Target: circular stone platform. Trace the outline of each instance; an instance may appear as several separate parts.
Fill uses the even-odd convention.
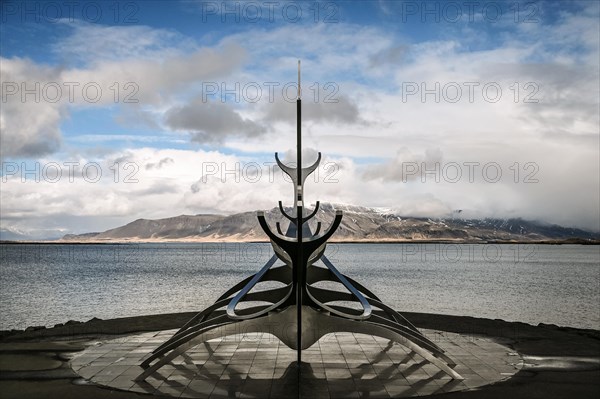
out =
[[[189,398],[227,398],[236,397],[259,398],[298,398],[298,378],[295,364],[296,353],[270,334],[257,333],[238,335],[212,340],[197,346],[176,359],[143,382],[135,382],[134,378],[143,371],[139,364],[149,352],[168,339],[176,330],[124,336],[95,343],[72,358],[71,365],[75,372],[94,383],[122,390]],[[423,396],[461,390],[469,390],[509,378],[521,369],[523,363],[520,355],[490,338],[423,329],[423,333],[439,345],[457,364],[455,370],[464,377],[464,381],[452,380],[443,372],[403,346],[381,338],[361,334],[343,333],[328,334],[310,348],[303,351],[303,362],[300,380],[300,396],[308,398],[364,397],[376,398]]]

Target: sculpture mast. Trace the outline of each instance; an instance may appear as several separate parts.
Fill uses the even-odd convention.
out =
[[[297,182],[296,180],[297,187],[296,192],[297,198],[295,199],[296,205],[296,230],[298,246],[295,276],[296,284],[293,284],[296,288],[297,324],[297,364],[299,368],[301,362],[302,318],[303,288],[305,279],[305,275],[302,246],[303,222],[303,200],[302,159],[301,136],[301,81],[300,60],[298,60],[298,89],[296,105],[297,111]]]
[[[301,206],[302,197],[301,174],[302,165],[301,158],[302,153],[301,152],[301,69],[301,63],[298,59],[298,89],[296,105],[297,105],[297,176],[298,192],[297,205]]]

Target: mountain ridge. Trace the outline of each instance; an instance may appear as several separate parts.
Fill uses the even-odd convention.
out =
[[[332,238],[331,242],[413,242],[420,241],[487,242],[553,242],[600,243],[600,234],[579,229],[559,226],[517,218],[503,219],[490,218],[480,219],[410,217],[398,215],[387,209],[324,203],[309,224],[314,232],[319,221],[325,230],[334,218],[335,210],[341,208],[345,213],[340,226]],[[154,241],[242,242],[268,241],[267,237],[259,226],[255,211],[226,215],[210,214],[182,215],[160,219],[137,219],[125,225],[99,233],[69,234],[62,237],[59,241],[72,242]],[[287,221],[275,207],[265,212],[269,224],[281,223],[284,228]],[[287,206],[286,211],[291,212],[291,208]]]

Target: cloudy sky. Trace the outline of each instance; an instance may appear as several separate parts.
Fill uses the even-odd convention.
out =
[[[297,59],[302,59],[303,137],[307,165],[320,150],[324,156],[318,174],[307,183],[306,200],[389,208],[403,215],[445,217],[460,209],[464,217],[519,217],[600,231],[599,3],[595,1],[423,2],[403,1],[245,2],[177,1],[69,2],[2,1],[0,62],[2,90],[0,119],[2,172],[1,193],[1,227],[5,237],[13,233],[36,238],[109,229],[139,218],[160,218],[182,214],[225,213],[272,208],[279,199],[291,204],[293,188],[273,165],[276,150],[286,160],[294,162]]]

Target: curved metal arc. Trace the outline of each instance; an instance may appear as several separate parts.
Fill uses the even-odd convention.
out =
[[[197,332],[202,329],[210,326],[226,324],[235,322],[228,318],[225,313],[217,318],[197,324],[189,329],[184,333],[180,335],[175,339],[171,339],[169,345],[164,345],[159,349],[155,350],[150,356],[141,363],[141,366],[145,368],[150,366],[153,361],[163,356],[168,352],[179,346],[185,341],[189,341],[190,337],[197,335]]]
[[[363,295],[347,280],[343,274],[339,272],[331,262],[326,258],[321,259],[326,266],[333,274],[348,290],[352,295],[358,299],[361,304],[363,308],[363,320],[369,317],[372,311],[371,305]]]
[[[273,267],[267,272],[263,281],[275,281],[280,282],[287,285],[292,282],[292,279],[289,266],[287,265],[282,265],[277,267]]]
[[[143,381],[159,369],[189,349],[213,337],[196,342],[195,338],[212,330],[217,329],[221,329],[229,325],[244,322],[227,320],[229,321],[219,324],[208,326],[202,330],[195,331],[194,336],[182,338],[177,342],[173,344],[173,347],[160,353],[161,357],[158,356],[152,357],[143,362],[141,366],[146,369],[142,373],[135,378],[135,381]],[[217,338],[223,334],[218,334],[213,338]],[[150,364],[153,360],[157,360],[154,364]]]
[[[319,233],[321,229],[322,225],[322,223],[321,222],[317,222],[317,226],[315,232],[313,233],[313,237],[317,236]]]
[[[342,320],[347,321],[353,321],[361,324],[383,328],[394,332],[400,335],[418,345],[430,352],[435,356],[444,359],[450,364],[454,365],[453,361],[447,357],[442,349],[425,336],[419,332],[415,332],[400,324],[389,321],[374,314],[369,320],[354,320],[345,317],[333,316],[331,317],[338,317],[338,323]],[[357,310],[338,305],[332,307],[341,312],[346,313]]]
[[[273,304],[252,314],[242,315],[238,319],[245,319],[257,317],[270,311],[282,305],[290,296],[292,291],[292,286],[289,282],[286,286],[269,290],[248,293],[245,297],[242,298],[241,302],[252,301],[264,301],[273,303]],[[175,333],[171,338],[166,341],[154,350],[153,353],[157,352],[196,328],[200,325],[211,322],[212,320],[224,315],[225,311],[220,312],[224,312],[213,319],[203,320]],[[202,312],[206,315],[213,314],[215,310],[228,304],[232,300],[229,298],[225,298],[213,304]],[[280,299],[275,299],[282,294],[283,294]]]
[[[170,347],[163,350],[160,355],[154,355],[151,359],[147,359],[142,365],[145,369],[135,380],[142,381],[183,353],[187,350],[197,345],[210,339],[243,333],[256,332],[271,333],[290,346],[296,345],[289,340],[293,337],[288,332],[287,327],[292,319],[293,313],[285,310],[284,311],[268,314],[252,320],[242,320],[238,321],[228,320],[212,325],[206,325],[185,337],[180,338],[177,342],[173,342]],[[158,360],[152,364],[151,364],[154,360]]]
[[[260,211],[256,213],[259,221],[260,226],[270,239],[279,245],[280,247],[288,252],[287,249],[289,249],[290,245],[298,242],[294,239],[291,239],[287,237],[275,234],[270,228],[265,219],[264,212]]]
[[[445,363],[443,360],[443,354],[439,357],[414,342],[408,337],[391,329],[368,321],[362,322],[344,319],[340,319],[335,323],[335,327],[331,330],[340,331],[346,331],[355,333],[359,333],[378,336],[392,340],[412,350],[431,363],[432,363],[447,374],[453,379],[460,380],[464,379],[461,375],[452,369],[453,363]],[[322,331],[326,333],[330,331]]]
[[[302,168],[301,171],[302,184],[303,186],[305,180],[318,166],[320,162],[322,157],[321,152],[318,152],[318,156],[316,161],[310,166],[305,168]]]
[[[369,318],[372,312],[372,307],[368,300],[365,299],[366,305],[364,304],[356,294],[357,290],[346,292],[339,291],[320,288],[307,285],[307,290],[314,301],[319,305],[331,312],[340,316],[358,320],[364,320]],[[334,301],[341,301],[354,302],[360,304],[363,309],[361,314],[358,315],[344,312],[338,312],[326,303]]]
[[[305,180],[318,166],[321,160],[322,156],[321,152],[318,152],[318,156],[317,159],[311,166],[304,168],[300,165],[294,168],[288,166],[283,163],[280,159],[277,152],[275,154],[275,158],[278,166],[291,178],[295,185],[304,185]],[[302,182],[297,182],[297,175],[296,171],[299,166],[301,169],[301,176]]]
[[[226,305],[230,299],[228,298],[223,298],[218,300],[207,308],[198,313],[184,324],[175,334],[176,335],[183,332],[198,322],[204,321],[206,317],[213,313],[217,309]]]
[[[291,270],[293,266],[293,262],[289,254],[276,243],[272,241],[271,242],[272,246],[275,253],[278,258],[288,266]]]
[[[386,314],[400,324],[405,323],[407,327],[415,331],[419,332],[419,330],[403,316],[390,307],[386,305],[373,293],[365,287],[351,278],[341,273],[340,273],[346,280],[360,292],[371,305],[382,309],[382,312]],[[309,268],[309,272],[307,275],[307,284],[311,285],[321,281],[326,281],[337,282],[342,284],[340,280],[336,278],[335,274],[329,269],[313,265]],[[331,263],[327,257],[324,254],[321,259],[323,263],[327,262]],[[314,289],[319,287],[310,287]]]
[[[307,265],[308,267],[312,267],[314,263],[316,263],[323,255],[325,251],[326,247],[326,243],[324,243],[320,246],[310,254],[308,260]]]
[[[246,319],[257,316],[256,315],[246,316],[242,316],[237,314],[235,309],[240,301],[244,298],[253,287],[258,283],[277,260],[277,256],[272,256],[258,273],[256,273],[252,279],[243,287],[229,303],[227,306],[226,313],[230,318],[239,320],[242,319]],[[278,230],[281,231],[279,223],[278,224]],[[291,292],[287,294],[289,296]],[[274,305],[279,305],[279,303]]]
[[[439,357],[445,357],[449,360],[444,354],[444,351],[437,345],[423,334],[418,331],[415,331],[399,323],[394,322],[377,315],[373,315],[372,318],[367,321],[369,323],[376,324],[397,331],[401,334],[415,341],[419,344]]]
[[[293,262],[290,254],[286,251],[290,248],[284,249],[276,242],[271,239],[271,244],[276,256],[286,265],[291,269]],[[292,239],[296,236],[296,225],[293,223],[289,223],[285,236]],[[278,226],[278,230],[281,234],[280,228]]]
[[[235,313],[233,317],[227,312],[229,317],[234,320],[247,320],[256,318],[276,309],[288,300],[293,292],[293,288],[292,284],[288,284],[287,286],[273,290],[250,293],[243,297],[241,302],[252,301],[260,301],[271,300],[270,296],[279,292],[284,291],[285,295],[280,299],[269,306],[254,313],[242,315]],[[233,308],[233,312],[235,312],[235,308],[238,304],[237,302]],[[287,291],[283,290],[287,287]]]
[[[363,285],[358,282],[355,280],[345,275],[343,276],[354,286],[360,291],[364,294],[371,298],[381,301],[376,295]]]
[[[343,216],[341,211],[336,211],[336,215],[334,220],[328,230],[319,236],[307,238],[307,239],[303,241],[303,247],[309,255],[309,259],[320,247],[323,247],[323,253],[324,251],[324,245],[329,238],[333,235],[339,226],[341,222]],[[315,260],[316,261],[319,257],[316,257]]]
[[[306,287],[312,291],[313,296],[318,297],[319,302],[325,302],[340,301],[353,302],[358,303],[358,302],[351,293],[321,288],[317,287],[308,286]]]
[[[302,222],[304,223],[314,217],[318,211],[320,206],[320,201],[316,201],[315,206],[315,207],[311,213],[308,215],[309,216],[303,217]],[[316,235],[317,233],[313,234]]]
[[[319,281],[336,281],[332,272],[328,269],[320,266],[312,265],[307,276],[307,281],[309,284],[313,284]],[[377,296],[361,284],[355,280],[347,276],[342,274],[346,279],[362,293],[367,296],[375,299],[381,301]],[[328,259],[325,254],[320,259]]]
[[[287,279],[288,280],[284,279],[287,266],[285,265],[275,267],[271,267],[264,276],[263,281],[275,281],[280,282],[284,284],[291,282],[291,278]],[[234,286],[221,295],[217,301],[224,299],[228,299],[232,295],[242,289],[256,274],[250,276],[239,282]],[[273,255],[271,259],[273,258],[277,259],[276,255]]]
[[[250,320],[233,320],[228,317],[226,313],[224,313],[219,316],[195,325],[181,334],[175,339],[173,337],[168,341],[172,341],[168,345],[164,345],[159,349],[155,350],[148,358],[141,363],[142,368],[148,367],[154,360],[159,358],[187,341],[188,341],[202,332],[201,330],[215,326],[222,326],[242,322],[248,322],[260,319],[268,316],[268,314],[260,316]],[[244,310],[250,313],[259,311],[265,308],[265,306],[258,306],[250,308]]]
[[[256,213],[260,226],[270,239],[281,247],[289,255],[293,250],[293,245],[298,243],[296,239],[292,239],[281,234],[277,234],[273,232],[266,221],[263,210]],[[313,252],[330,238],[335,232],[339,226],[343,217],[342,211],[338,210],[336,213],[335,218],[328,230],[320,236],[313,236],[303,241],[303,245],[307,249],[309,254]]]
[[[250,292],[242,299],[241,303],[247,302],[258,301],[262,301],[274,303],[280,300],[281,297],[286,296],[292,284],[290,283],[285,286],[269,289],[252,292]]]
[[[239,282],[224,293],[216,300],[214,304],[203,310],[189,320],[175,333],[178,334],[182,332],[199,321],[203,321],[206,317],[211,315],[215,310],[227,304],[232,298],[229,297],[239,291],[253,279],[256,275],[256,273]],[[285,278],[289,271],[287,265],[269,268],[261,280],[262,281],[276,281],[288,285],[291,281],[291,276],[287,276],[289,278]],[[273,255],[270,261],[277,260],[277,256]]]
[[[209,315],[213,313],[217,309],[227,305],[230,300],[229,298],[225,298],[216,302],[212,305],[205,309],[193,318],[183,327],[174,334],[169,339],[152,351],[154,353],[160,350],[168,345],[176,339],[186,334],[189,330],[193,328],[197,325],[206,322],[213,320],[211,319],[206,320],[204,317]]]
[[[296,185],[298,184],[297,179],[296,168],[293,168],[286,165],[280,160],[278,156],[278,152],[275,152],[275,157],[277,165],[290,177],[295,184]]]
[[[185,330],[196,323],[197,321],[201,321],[207,316],[212,312],[207,312],[209,309],[214,307],[214,305],[224,300],[230,300],[230,296],[237,292],[245,286],[256,274],[244,278],[246,279],[239,282],[222,294],[212,305],[198,313],[184,324],[177,332],[177,334]],[[225,306],[226,304],[221,305]],[[275,255],[272,256],[275,257]]]
[[[297,220],[296,219],[296,218],[288,214],[285,210],[283,206],[282,201],[278,201],[278,203],[279,209],[283,216],[285,217],[293,223],[295,224]]]
[[[399,313],[379,300],[371,298],[366,298],[372,305],[378,307],[384,311],[387,314],[393,317],[396,322],[401,324],[405,322],[407,327],[417,332],[420,332],[411,322]]]
[[[306,286],[306,290],[307,294],[311,300],[324,309],[335,315],[346,318],[356,320],[364,320],[368,319],[371,315],[371,310],[370,306],[363,310],[362,314],[358,315],[355,315],[341,311],[333,307],[328,306],[326,303],[317,298],[318,295],[314,295],[313,290],[320,290],[319,288]],[[332,300],[345,300],[335,298],[337,299]],[[337,293],[336,291],[330,291]],[[344,294],[346,293],[338,293],[340,294]]]
[[[386,305],[373,293],[355,280],[343,274],[338,270],[339,274],[344,278],[361,293],[370,304],[383,310],[387,314],[391,316],[397,323],[405,323],[406,326],[418,332],[420,331],[406,318],[400,313],[396,311],[392,308]],[[314,284],[320,281],[327,281],[342,282],[333,277],[336,277],[331,270],[314,265],[310,269],[307,280],[307,284]],[[320,259],[324,264],[332,262],[324,254]]]

